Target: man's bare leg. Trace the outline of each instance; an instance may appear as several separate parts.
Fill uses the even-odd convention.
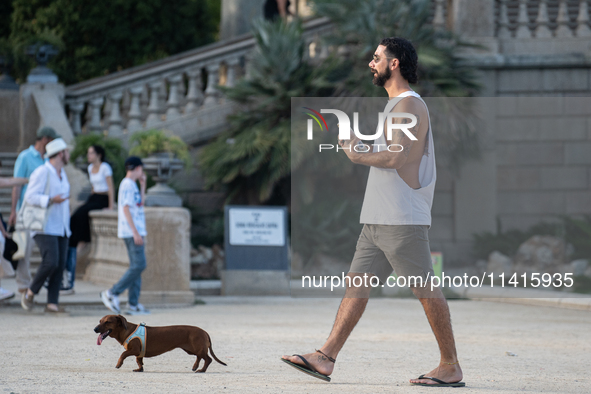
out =
[[[363,287],[347,286],[346,293],[340,304],[332,330],[326,342],[319,350],[331,357],[335,359],[340,351],[362,315],[366,307],[371,289],[371,287]],[[334,364],[326,357],[319,352],[315,352],[302,355],[318,372],[328,376],[333,372]],[[299,365],[305,365],[298,357],[284,355],[283,358]],[[363,274],[356,274],[350,273],[346,276],[350,277],[352,282],[354,276],[363,276]]]
[[[432,290],[427,287],[416,287],[412,290],[422,303],[425,312],[440,349],[441,357],[439,366],[424,376],[433,377],[449,383],[453,383],[461,381],[463,377],[462,371],[458,362],[451,322],[448,304],[439,287]],[[429,379],[411,379],[410,383],[417,383],[438,384],[434,381]]]

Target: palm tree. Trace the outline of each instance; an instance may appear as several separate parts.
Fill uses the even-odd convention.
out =
[[[249,64],[248,77],[241,80],[232,88],[222,88],[228,98],[239,104],[241,110],[229,118],[230,127],[204,148],[200,156],[200,168],[205,175],[207,187],[222,186],[228,190],[228,201],[255,204],[278,202],[284,204],[289,200],[291,97],[330,96],[334,91],[334,83],[330,82],[331,68],[329,64],[313,67],[305,60],[305,42],[302,36],[302,29],[300,23],[285,23],[280,20],[272,22],[258,19],[253,25],[253,33],[256,40],[256,48]]]

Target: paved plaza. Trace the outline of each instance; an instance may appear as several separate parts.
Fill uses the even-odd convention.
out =
[[[459,353],[467,387],[462,389],[426,388],[411,386],[408,380],[432,369],[438,362],[437,347],[419,302],[411,299],[380,298],[371,300],[363,317],[339,356],[331,383],[326,383],[298,372],[280,361],[282,354],[306,353],[320,346],[328,335],[339,303],[339,299],[296,299],[285,297],[212,297],[201,298],[206,303],[182,308],[155,308],[149,316],[127,317],[132,322],[146,321],[148,325],[190,324],[201,327],[210,334],[216,356],[227,363],[227,367],[213,362],[205,374],[191,373],[194,358],[179,349],[154,358],[145,359],[145,373],[132,373],[136,366],[134,358],[128,358],[120,370],[114,368],[123,349],[113,338],[107,338],[100,347],[93,329],[108,311],[95,302],[69,302],[68,315],[54,316],[43,314],[41,305],[32,313],[26,313],[14,303],[0,306],[0,393],[90,393],[94,392],[163,393],[181,392],[222,393],[427,393],[453,390],[475,393],[504,392],[531,392],[578,393],[591,392],[591,379],[587,368],[591,364],[590,311],[478,301],[449,301]]]

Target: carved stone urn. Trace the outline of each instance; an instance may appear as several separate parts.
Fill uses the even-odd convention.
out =
[[[150,206],[177,207],[182,207],[182,200],[171,187],[166,184],[171,179],[174,174],[183,169],[183,162],[179,159],[175,158],[173,154],[166,152],[154,154],[142,160],[144,165],[144,169],[147,174],[151,176],[157,184],[147,190],[145,205]]]

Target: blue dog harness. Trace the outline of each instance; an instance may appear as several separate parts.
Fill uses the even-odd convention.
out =
[[[125,349],[128,350],[128,345],[131,340],[135,338],[139,338],[141,345],[141,351],[139,356],[136,357],[142,358],[145,356],[146,346],[146,331],[145,322],[141,322],[137,327],[135,331],[125,340],[124,345]]]

